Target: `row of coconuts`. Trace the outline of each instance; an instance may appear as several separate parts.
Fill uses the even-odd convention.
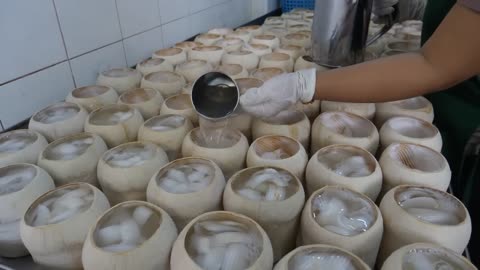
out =
[[[439,132],[432,124],[433,112],[431,104],[424,97],[379,104],[355,104],[324,101],[315,105],[319,109],[286,112],[269,120],[253,119],[246,114],[232,117],[219,142],[206,142],[204,131],[198,128],[198,117],[192,108],[185,81],[179,83],[171,76],[182,77],[174,73],[152,72],[161,84],[138,87],[148,76],[142,79],[137,70],[117,69],[99,74],[98,85],[75,89],[64,103],[55,104],[40,111],[31,118],[28,130],[19,130],[0,134],[0,256],[17,257],[30,253],[36,263],[52,268],[79,269],[273,269],[299,270],[322,269],[369,269],[375,266],[385,269],[434,269],[440,267],[459,269],[476,269],[461,254],[470,239],[471,225],[468,211],[459,200],[445,192],[450,182],[450,170],[447,162],[440,152],[442,141]],[[237,82],[242,90],[262,84],[262,80],[240,77]],[[296,20],[294,12],[266,21],[272,22]],[[165,58],[151,62],[154,66],[174,63]],[[274,75],[265,71],[265,80]],[[249,28],[265,31],[265,26]],[[180,86],[173,91],[170,82]]]

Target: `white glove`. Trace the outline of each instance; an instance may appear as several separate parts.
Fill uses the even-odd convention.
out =
[[[373,21],[378,21],[382,19],[382,17],[392,14],[394,11],[394,5],[398,4],[398,22],[402,22],[408,20],[422,20],[425,9],[428,0],[374,0],[373,7],[373,13],[378,19]]]
[[[265,82],[261,87],[249,89],[245,94],[240,97],[240,103],[245,111],[255,116],[265,118],[274,116],[300,101],[304,103],[311,102],[315,93],[316,75],[316,69],[309,69],[307,70],[303,70],[293,73],[279,75]]]

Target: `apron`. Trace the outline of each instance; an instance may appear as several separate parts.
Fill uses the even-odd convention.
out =
[[[480,203],[480,196],[476,196],[476,191],[480,191],[480,129],[475,132],[480,126],[480,80],[476,77],[459,84],[445,91],[432,94],[427,96],[434,106],[435,118],[435,124],[441,132],[444,144],[442,152],[449,162],[452,172],[452,185],[453,192],[469,209],[472,220],[473,231],[470,246],[471,251],[480,251],[480,211],[477,207]],[[422,42],[426,41],[433,33],[455,3],[455,0],[429,0],[425,11]],[[480,264],[480,256],[476,255],[471,257],[475,264]]]

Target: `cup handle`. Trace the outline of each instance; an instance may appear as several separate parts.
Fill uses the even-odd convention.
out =
[[[386,18],[384,18],[386,22],[382,28],[382,29],[377,32],[377,33],[367,40],[367,46],[371,45],[373,43],[386,33],[391,29],[398,19],[399,8],[398,3],[393,6],[394,10],[390,15],[384,16]]]

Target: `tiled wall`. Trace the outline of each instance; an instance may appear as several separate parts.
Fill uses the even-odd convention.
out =
[[[94,83],[98,72],[113,67],[133,66],[139,61],[149,57],[154,50],[166,47],[214,27],[236,27],[277,8],[279,0],[34,0],[3,1],[0,11],[0,81],[0,131],[13,125],[29,117],[36,111],[51,103],[62,100],[74,88]]]

